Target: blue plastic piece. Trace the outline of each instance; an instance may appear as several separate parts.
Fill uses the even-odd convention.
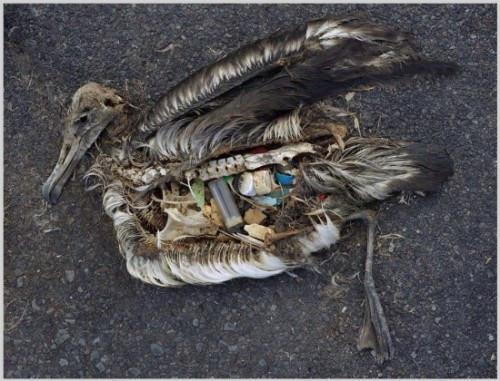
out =
[[[277,183],[284,186],[288,186],[292,185],[295,178],[295,176],[289,174],[279,173],[281,172],[276,172],[275,175]]]

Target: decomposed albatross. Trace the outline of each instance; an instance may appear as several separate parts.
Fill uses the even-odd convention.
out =
[[[334,98],[349,92],[394,84],[417,75],[447,75],[455,71],[455,64],[427,60],[417,56],[404,33],[371,23],[359,17],[317,19],[291,31],[281,31],[245,46],[190,76],[171,89],[146,113],[140,115],[119,92],[96,83],[87,83],[74,93],[65,126],[63,146],[56,166],[43,187],[43,196],[49,203],[56,203],[66,182],[87,150],[98,140],[99,150],[87,175],[102,192],[104,210],[113,220],[120,251],[132,276],[150,284],[169,287],[191,284],[201,285],[219,283],[240,277],[263,278],[315,263],[313,254],[328,249],[338,241],[345,221],[363,219],[368,227],[367,254],[364,277],[367,305],[358,347],[375,349],[382,361],[393,357],[393,347],[383,310],[376,291],[372,274],[376,220],[371,205],[399,191],[437,191],[452,172],[452,163],[442,147],[395,141],[374,137],[349,136],[349,129],[339,122],[338,108],[334,106]]]

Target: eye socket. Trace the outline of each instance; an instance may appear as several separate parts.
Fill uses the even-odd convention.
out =
[[[89,118],[87,114],[84,114],[80,116],[73,122],[73,124],[78,125],[84,124],[88,122]]]
[[[115,105],[113,101],[109,98],[107,98],[106,100],[105,98],[104,105],[107,107],[111,107]]]

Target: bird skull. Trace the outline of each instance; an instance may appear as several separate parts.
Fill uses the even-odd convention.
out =
[[[56,203],[65,185],[76,167],[87,151],[97,139],[103,130],[109,126],[121,122],[125,104],[124,100],[112,89],[100,85],[96,83],[87,83],[74,94],[63,133],[63,144],[58,161],[51,174],[43,186],[42,191],[44,199],[51,203]]]

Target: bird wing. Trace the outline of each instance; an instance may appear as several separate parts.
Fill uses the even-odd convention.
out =
[[[289,143],[288,137],[297,137],[295,123],[288,123],[288,119],[298,116],[294,114],[323,99],[336,96],[361,86],[391,83],[416,74],[442,74],[453,68],[453,64],[419,60],[403,33],[392,31],[383,27],[353,19],[337,21],[327,19],[309,23],[304,34],[305,41],[297,56],[288,56],[288,62],[283,66],[272,64],[262,67],[249,78],[243,75],[236,77],[237,71],[231,69],[252,52],[256,60],[268,55],[258,55],[272,38],[260,40],[193,75],[167,94],[157,106],[161,111],[154,115],[161,121],[158,132],[150,142],[156,156],[169,160],[188,161],[194,165],[208,158],[210,153],[217,152],[224,145],[233,147],[248,146],[254,143],[271,143],[265,140],[271,126],[282,118],[286,119],[276,130],[278,135],[285,137],[279,143]],[[206,83],[215,79],[206,77],[208,72],[228,73],[243,82],[200,106],[201,99],[219,94]],[[282,47],[286,47],[292,37],[296,40],[297,30],[281,35]],[[188,99],[183,93],[191,95],[192,108],[183,112],[179,111],[181,102]],[[220,92],[227,87],[218,82]],[[173,110],[172,105],[176,105],[178,115]],[[304,120],[298,124],[306,125]]]
[[[406,40],[406,35],[402,32],[391,30],[382,26],[373,24],[366,21],[360,15],[346,18],[329,18],[314,20],[293,30],[279,31],[270,36],[246,45],[209,66],[203,68],[181,82],[165,94],[156,104],[140,124],[138,129],[143,135],[157,130],[160,126],[201,105],[237,86],[254,78],[258,78],[280,70],[296,61],[309,57],[335,46],[341,41],[347,40],[369,41],[379,43],[396,43]]]

